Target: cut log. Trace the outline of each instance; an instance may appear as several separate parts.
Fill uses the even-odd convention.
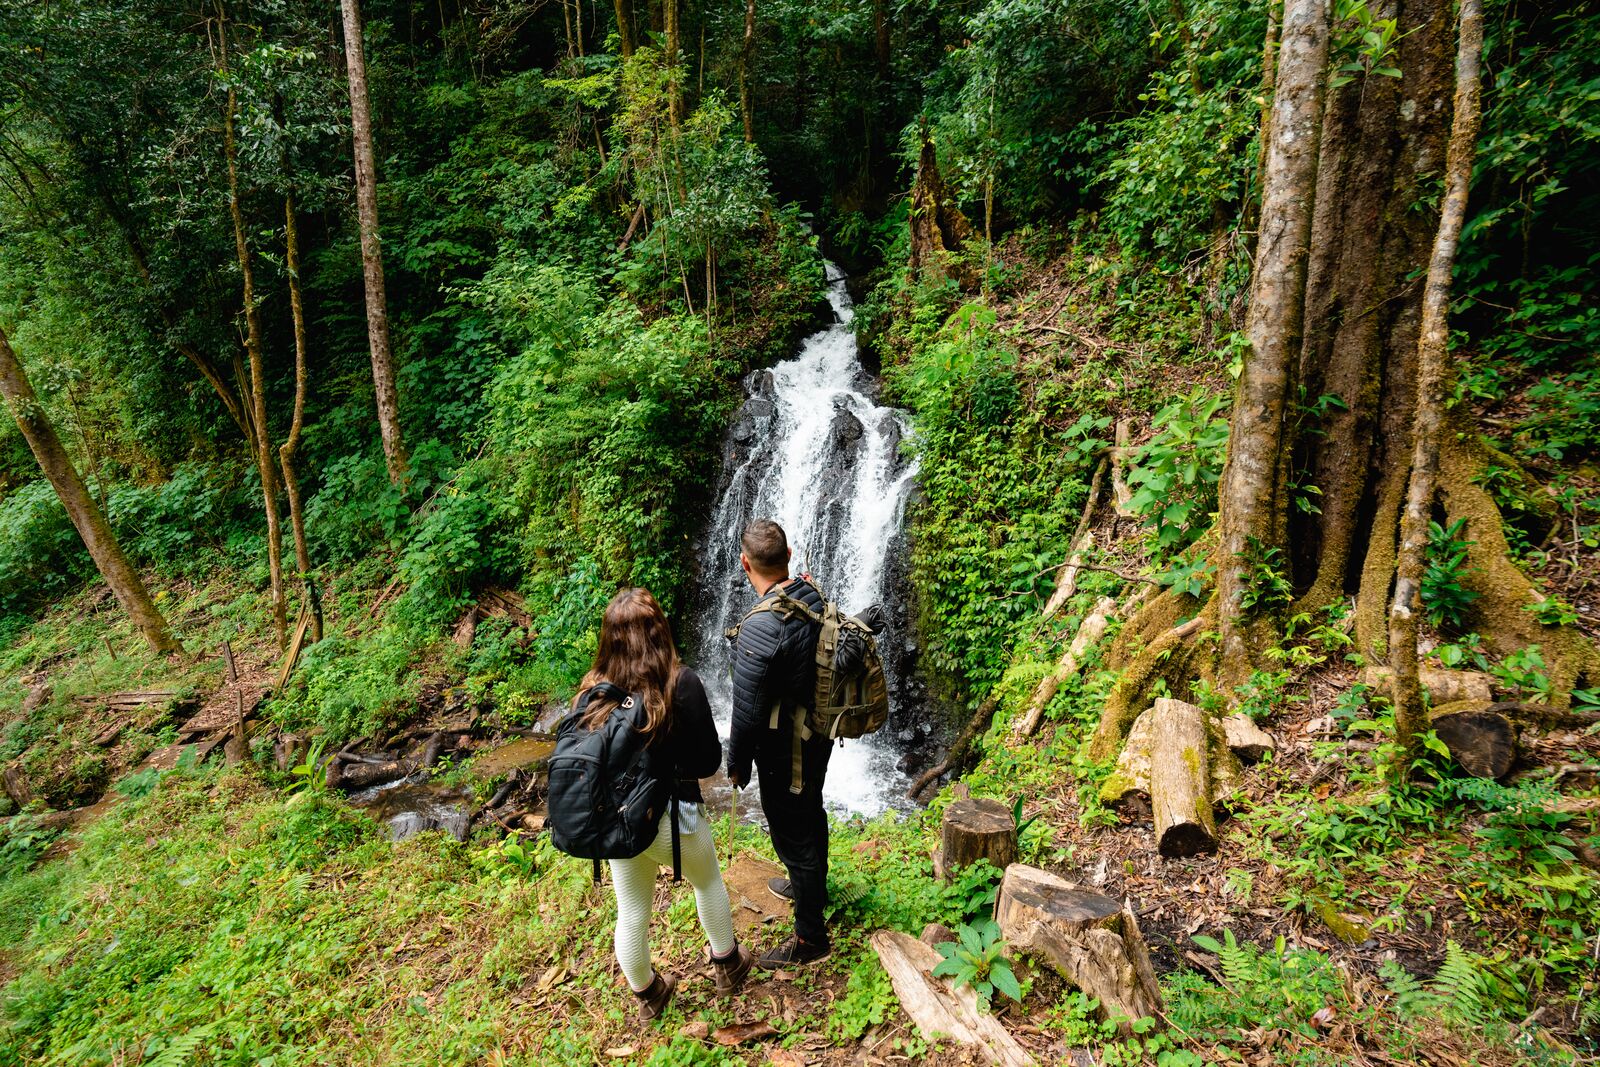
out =
[[[287,773],[294,767],[301,765],[305,760],[309,747],[307,740],[302,736],[291,733],[282,733],[276,739],[273,746],[274,763],[281,772]]]
[[[1002,802],[985,798],[969,798],[952,802],[945,811],[942,833],[942,847],[936,863],[942,877],[947,877],[980,860],[987,860],[1001,871],[1017,860],[1017,840],[1016,825],[1011,810]]]
[[[21,707],[21,714],[25,717],[42,707],[51,700],[53,693],[52,688],[45,684],[38,684],[30,688],[23,700]]]
[[[1469,775],[1480,778],[1499,779],[1508,774],[1517,757],[1517,732],[1509,720],[1498,712],[1486,709],[1462,711],[1431,716],[1430,721],[1435,733],[1450,751],[1453,758]]]
[[[1138,517],[1131,508],[1132,492],[1126,481],[1126,474],[1132,451],[1131,442],[1131,420],[1125,418],[1118,421],[1115,430],[1115,442],[1112,452],[1112,479],[1113,497],[1116,511],[1119,517],[1128,518]]]
[[[1031,1067],[1036,1062],[994,1016],[978,1011],[971,989],[956,990],[944,981],[932,977],[930,972],[941,960],[939,953],[919,940],[897,931],[881,930],[872,935],[871,944],[890,979],[901,1006],[926,1042],[943,1036],[974,1049],[986,1062],[1004,1067]]]
[[[1263,730],[1247,715],[1240,713],[1225,717],[1222,722],[1225,741],[1229,749],[1247,763],[1255,763],[1265,755],[1275,751],[1276,745],[1271,735]]]
[[[1493,678],[1485,672],[1427,668],[1420,668],[1418,676],[1419,683],[1429,694],[1432,706],[1436,708],[1463,700],[1488,701],[1492,698]],[[1392,693],[1393,672],[1391,668],[1380,666],[1369,666],[1362,672],[1362,681],[1381,694]]]
[[[73,698],[75,702],[85,706],[113,709],[122,709],[167,704],[177,700],[181,691],[172,689],[132,691],[80,696]]]
[[[106,747],[112,744],[128,725],[121,719],[110,724],[92,739],[92,744],[97,747]]]
[[[1032,735],[1037,729],[1046,708],[1067,679],[1077,673],[1088,650],[1103,637],[1116,606],[1116,601],[1108,597],[1100,600],[1092,613],[1083,620],[1074,639],[1049,676],[1042,680],[1031,698],[1028,707],[1013,729],[1011,736],[1013,742],[1018,742]]]
[[[19,766],[11,765],[0,772],[0,783],[5,793],[19,810],[27,807],[34,799],[27,777]]]
[[[995,916],[1011,952],[1040,957],[1078,989],[1099,1001],[1103,1018],[1116,1021],[1124,1034],[1131,1032],[1131,1021],[1160,1015],[1162,1001],[1148,951],[1131,908],[1107,896],[1076,885],[1046,871],[1018,864],[1008,868],[996,899]]]
[[[438,760],[444,748],[445,740],[442,732],[433,732],[425,742],[417,764],[420,770],[430,770]]]
[[[1184,857],[1215,851],[1216,839],[1208,738],[1204,711],[1192,704],[1168,698],[1158,698],[1151,709],[1150,792],[1152,815],[1159,852],[1166,857]]]

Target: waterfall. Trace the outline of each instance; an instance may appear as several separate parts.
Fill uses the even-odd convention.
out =
[[[731,712],[730,649],[723,632],[739,620],[756,599],[739,566],[738,534],[753,517],[769,517],[781,524],[790,539],[794,573],[809,573],[824,593],[850,614],[894,598],[887,579],[891,554],[903,550],[902,521],[916,468],[901,461],[899,444],[909,429],[903,412],[878,405],[869,393],[874,383],[861,367],[851,323],[853,312],[843,273],[828,263],[828,298],[836,321],[804,340],[796,357],[746,380],[748,398],[730,429],[724,452],[723,482],[705,544],[698,631],[699,664],[725,737]],[[888,733],[897,719],[891,706],[891,726],[871,737],[846,742],[832,753],[824,796],[832,810],[875,815],[894,804],[906,786]],[[893,605],[890,628],[879,641],[906,643],[903,605]]]

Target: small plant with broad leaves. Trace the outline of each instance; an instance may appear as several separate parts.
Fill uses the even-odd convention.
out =
[[[974,925],[963,924],[957,932],[958,941],[942,943],[936,947],[943,959],[931,972],[936,977],[948,977],[956,987],[973,989],[981,1010],[988,1010],[995,993],[1000,993],[1015,1001],[1022,1000],[1022,991],[1009,962],[1003,956],[1005,945],[998,926],[993,920],[985,919]]]
[[[325,781],[322,771],[325,761],[326,738],[317,736],[310,744],[304,760],[299,764],[290,768],[291,782],[288,788],[292,791],[301,792],[317,792],[325,787]]]
[[[1430,521],[1424,574],[1421,581],[1420,598],[1429,623],[1435,627],[1459,628],[1463,622],[1467,608],[1480,597],[1478,593],[1465,587],[1463,581],[1474,571],[1467,562],[1470,548],[1475,542],[1464,539],[1466,519],[1457,519],[1447,527]]]

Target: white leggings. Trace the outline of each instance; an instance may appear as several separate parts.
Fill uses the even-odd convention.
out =
[[[670,811],[662,817],[655,841],[639,857],[609,861],[617,903],[615,953],[624,976],[633,990],[642,991],[650,985],[654,972],[650,961],[649,930],[658,866],[672,864],[671,820]],[[721,956],[733,950],[736,943],[728,895],[722,878],[710,828],[698,806],[682,805],[680,809],[680,839],[681,873],[694,887],[698,914],[714,954]]]

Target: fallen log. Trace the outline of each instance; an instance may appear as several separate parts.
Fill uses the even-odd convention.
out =
[[[1100,1002],[1101,1017],[1116,1022],[1123,1034],[1130,1033],[1133,1020],[1161,1015],[1162,1001],[1148,951],[1131,908],[1111,898],[1076,885],[1046,871],[1018,864],[1008,868],[996,899],[996,919],[1011,951],[1040,957],[1075,987]]]
[[[1168,698],[1158,698],[1151,710],[1150,791],[1152,814],[1159,852],[1167,857],[1184,857],[1215,851],[1216,843],[1208,737],[1204,712],[1197,706]]]
[[[27,807],[34,799],[27,776],[18,765],[10,765],[0,772],[0,786],[19,811]]]
[[[939,953],[919,940],[897,931],[881,930],[872,935],[871,944],[890,979],[901,1006],[926,1042],[946,1037],[975,1050],[986,1062],[1004,1067],[1032,1067],[1036,1062],[995,1017],[977,1009],[975,994],[969,989],[956,990],[944,981],[932,977],[930,972],[942,961]]]
[[[1115,600],[1109,597],[1100,599],[1091,614],[1083,620],[1074,639],[1049,675],[1040,682],[1030,700],[1027,708],[1012,730],[1011,739],[1014,744],[1029,737],[1037,730],[1046,708],[1067,679],[1077,673],[1088,650],[1103,637],[1116,606]]]
[[[1268,753],[1275,752],[1276,744],[1272,736],[1257,725],[1248,715],[1237,713],[1223,718],[1222,725],[1225,742],[1230,750],[1246,763],[1255,763]]]
[[[328,764],[327,779],[330,787],[348,790],[360,789],[406,777],[414,770],[408,761],[394,760],[376,763],[362,762],[347,762],[335,760]]]
[[[1077,527],[1069,544],[1068,558],[1064,564],[1056,586],[1043,611],[1043,618],[1052,618],[1074,594],[1080,567],[1085,555],[1093,546],[1092,516],[1097,504],[1105,474],[1109,464],[1108,459],[1103,456],[1097,463],[1092,476],[1087,499]]]
[[[1418,670],[1418,682],[1427,691],[1435,708],[1462,700],[1487,701],[1492,698],[1493,678],[1485,672],[1423,667]],[[1393,671],[1390,667],[1373,665],[1366,668],[1362,674],[1362,681],[1381,694],[1392,693]]]
[[[178,699],[182,691],[173,689],[134,691],[78,696],[73,698],[76,703],[86,706],[113,709],[123,709],[168,704]]]
[[[53,695],[53,689],[48,684],[39,684],[31,687],[24,698],[21,707],[21,714],[25,717],[31,714],[50,701]]]
[[[986,798],[967,798],[952,802],[946,809],[943,820],[941,848],[934,859],[936,873],[942,880],[980,860],[988,860],[999,871],[1016,862],[1018,842],[1015,821],[1010,809],[1001,802]]]

